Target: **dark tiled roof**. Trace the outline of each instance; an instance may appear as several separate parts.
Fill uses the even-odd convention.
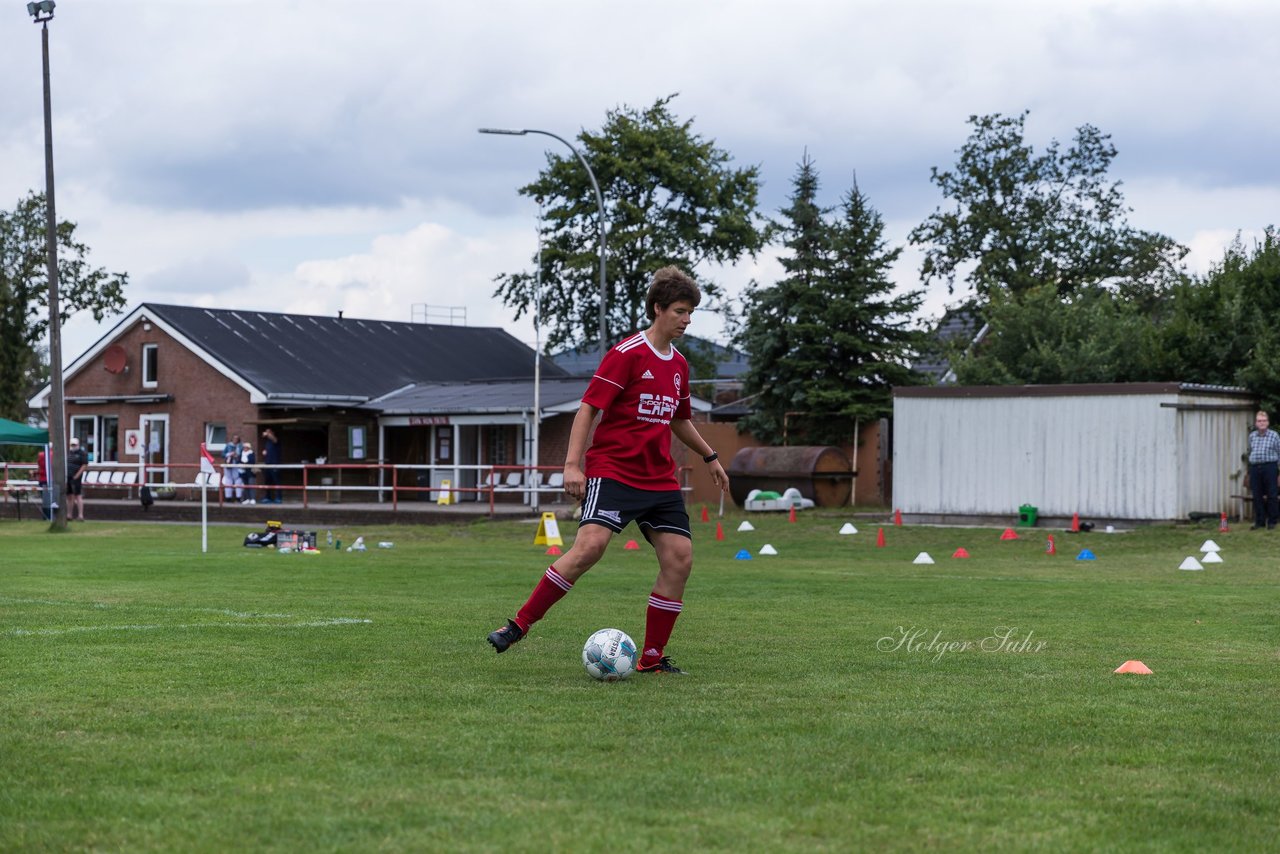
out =
[[[374,410],[384,415],[430,413],[443,415],[516,412],[533,409],[534,383],[527,379],[518,381],[467,382],[463,383],[424,383],[401,389],[367,403],[361,408]],[[539,405],[542,410],[576,411],[588,384],[588,378],[554,378],[540,382]]]
[[[413,323],[148,304],[142,308],[173,328],[229,369],[273,399],[345,398],[367,400],[417,382],[462,382],[480,379],[533,377],[533,350],[502,329]],[[563,377],[566,373],[544,360],[542,368],[545,378]]]
[[[747,370],[749,363],[746,355],[738,350],[687,334],[675,346],[687,358],[692,351],[709,349],[717,359],[716,379],[736,379]],[[600,354],[594,347],[588,351],[577,348],[569,349],[551,355],[550,359],[557,365],[573,376],[592,376],[600,361]]]
[[[933,350],[911,366],[914,370],[928,376],[935,382],[940,382],[951,368],[950,361],[946,358],[945,349],[952,341],[959,340],[972,342],[978,334],[982,324],[974,311],[966,306],[958,309],[951,309],[946,312],[933,333]]]

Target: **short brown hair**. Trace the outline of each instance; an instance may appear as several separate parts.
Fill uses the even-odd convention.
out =
[[[666,307],[680,301],[689,301],[695,308],[701,301],[701,292],[693,278],[675,265],[663,267],[656,272],[647,293],[646,300],[646,315],[649,321],[655,320],[655,306]]]

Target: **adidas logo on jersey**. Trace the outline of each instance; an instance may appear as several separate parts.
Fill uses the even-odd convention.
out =
[[[641,379],[647,379],[651,380],[654,379],[654,375],[648,369],[642,374]]]

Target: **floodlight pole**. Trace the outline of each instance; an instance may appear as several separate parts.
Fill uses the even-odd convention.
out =
[[[535,346],[535,364],[533,414],[532,455],[534,467],[540,464],[540,425],[541,419],[540,396],[541,364],[541,338],[540,334],[541,314],[541,300],[542,282],[541,278],[543,203],[539,197],[539,213],[536,230],[538,242],[538,264],[535,279],[535,303],[534,318]],[[535,490],[531,492],[531,509],[538,513],[540,493]],[[540,477],[530,480],[541,487]]]
[[[600,294],[599,317],[599,355],[602,360],[608,344],[606,318],[607,296],[606,273],[606,240],[605,211],[602,195],[596,178],[588,162],[574,145],[564,138],[544,130],[526,129],[479,128],[481,134],[514,135],[538,134],[551,137],[561,142],[571,150],[584,168],[589,178],[595,194],[598,208],[599,280]]]
[[[51,389],[49,422],[51,475],[49,483],[52,499],[51,530],[65,530],[67,521],[65,494],[66,482],[66,429],[61,344],[54,171],[52,129],[49,45],[47,22],[52,19],[55,3],[51,0],[28,3],[28,12],[42,29],[43,98],[46,186],[46,255],[48,290],[50,381]]]

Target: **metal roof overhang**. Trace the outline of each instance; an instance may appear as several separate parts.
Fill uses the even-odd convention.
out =
[[[369,400],[368,395],[331,395],[307,393],[283,392],[274,392],[263,395],[261,400],[257,402],[261,405],[302,405],[306,406],[323,405],[353,405],[362,404]]]
[[[109,403],[124,403],[141,404],[171,402],[175,398],[172,394],[164,393],[162,394],[113,395],[84,395],[66,398],[66,402],[79,405],[101,405]]]

